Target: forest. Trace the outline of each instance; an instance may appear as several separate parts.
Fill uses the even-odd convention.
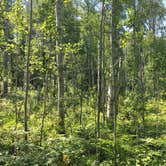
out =
[[[166,4],[166,0],[0,0],[0,166],[166,166]]]

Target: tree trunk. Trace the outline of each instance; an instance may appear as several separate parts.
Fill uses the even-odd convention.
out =
[[[3,89],[3,96],[7,96],[8,92],[8,53],[5,49],[3,57],[4,67],[4,74]],[[8,25],[9,23],[6,19],[4,22],[4,40],[6,43],[7,45],[9,34],[9,25]],[[8,7],[6,7],[6,12],[8,9]]]
[[[117,26],[119,22],[119,11],[117,10],[121,10],[117,8],[119,8],[119,0],[114,0],[110,1],[112,2],[111,21],[111,32],[110,39],[111,57],[111,67],[110,65],[111,73],[111,86],[110,90],[111,94],[111,110],[113,113],[113,126],[114,138],[113,142],[114,146],[113,150],[114,152],[114,166],[118,165],[117,164],[117,149],[116,144],[117,140],[116,135],[117,119],[118,109],[119,88],[119,55],[118,51],[119,47],[118,38],[118,33]]]
[[[43,112],[41,125],[40,136],[40,146],[42,146],[43,136],[44,125],[46,116],[46,112],[47,102],[47,95],[48,91],[47,93],[48,87],[47,88],[48,84],[48,75],[46,70],[46,73],[44,75],[44,82],[43,80],[44,84],[44,95],[43,108]]]
[[[64,108],[64,76],[63,59],[63,54],[61,50],[57,50],[56,58],[57,62],[58,70],[58,75],[57,80],[58,78],[58,103],[59,121],[59,127],[58,132],[61,134],[65,134],[65,125],[64,121],[65,117]],[[56,21],[57,31],[58,37],[57,35],[56,45],[58,49],[59,45],[61,48],[62,40],[62,11],[63,1],[61,0],[57,0],[56,3]]]
[[[25,141],[29,140],[28,139],[28,133],[27,135],[28,129],[28,101],[29,85],[29,62],[31,49],[31,45],[32,31],[32,0],[30,0],[30,11],[29,26],[28,44],[28,49],[26,63],[25,79],[25,91],[24,106],[24,127],[25,137]]]
[[[99,47],[98,62],[98,107],[97,122],[97,127],[98,139],[100,136],[100,112],[104,111],[103,110],[103,104],[102,99],[103,99],[102,95],[103,95],[102,91],[103,85],[102,87],[103,81],[103,64],[102,66],[103,62],[103,28],[104,22],[103,24],[104,12],[104,0],[102,2],[102,10],[100,23],[99,36]]]
[[[99,44],[98,49],[99,47],[98,54],[98,80],[97,84],[98,92],[98,102],[97,119],[97,139],[101,138],[100,137],[100,113],[103,112],[103,98],[102,94],[103,95],[102,91],[103,85],[103,31],[104,21],[103,23],[104,15],[104,0],[102,2],[102,9],[100,22],[99,33]],[[99,163],[100,161],[100,153],[98,147],[97,149],[97,157]]]

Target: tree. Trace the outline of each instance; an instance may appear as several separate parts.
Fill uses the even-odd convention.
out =
[[[113,114],[113,123],[114,141],[114,165],[117,165],[117,142],[116,138],[117,132],[116,134],[117,122],[118,107],[119,91],[119,58],[120,60],[119,41],[118,27],[120,16],[120,11],[119,13],[120,7],[120,3],[122,3],[118,0],[112,0],[111,3],[111,14],[110,37],[110,46],[111,50],[110,59],[111,60],[110,67],[110,76],[111,82],[110,80],[111,85],[110,85],[111,87],[109,92],[110,92],[109,96],[111,96],[111,110]]]
[[[97,137],[99,140],[100,136],[100,112],[103,112],[104,111],[103,107],[104,109],[103,102],[103,95],[104,95],[102,91],[103,87],[103,58],[104,54],[103,43],[103,37],[104,31],[103,33],[104,19],[104,2],[106,1],[102,1],[101,13],[99,32],[99,44],[98,48],[99,46],[98,55],[98,80],[97,84],[98,92],[98,100],[97,121]],[[98,161],[100,161],[99,157],[100,153],[98,151]]]
[[[28,132],[27,134],[28,130],[28,100],[29,84],[29,64],[30,60],[31,48],[32,30],[32,0],[30,2],[30,8],[29,13],[30,11],[29,15],[30,13],[29,22],[29,26],[28,41],[28,48],[26,60],[26,64],[25,77],[25,91],[24,106],[24,127],[25,137],[25,141],[29,140],[28,139]]]
[[[64,109],[64,74],[63,59],[63,55],[64,57],[62,50],[62,19],[62,15],[63,1],[61,0],[57,0],[56,3],[56,19],[57,33],[56,48],[56,59],[58,70],[58,77],[57,75],[58,83],[58,105],[59,119],[59,132],[60,134],[64,134],[65,132],[65,125],[64,120],[65,116]]]
[[[3,56],[4,70],[4,74],[3,89],[3,96],[7,96],[8,94],[8,71],[9,73],[8,68],[8,64],[9,60],[8,51],[7,52],[8,48],[6,48],[6,50],[4,52]],[[3,29],[4,27],[4,41],[7,45],[8,44],[9,36],[9,21],[6,17],[6,19],[4,19],[3,24],[4,24]],[[10,11],[9,10],[11,4],[10,0],[9,0],[5,2],[4,3],[6,13]]]

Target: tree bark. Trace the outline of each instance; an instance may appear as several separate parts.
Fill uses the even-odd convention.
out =
[[[103,112],[103,95],[102,91],[103,85],[103,31],[104,21],[103,23],[104,19],[104,0],[102,2],[102,9],[100,21],[99,34],[99,44],[98,49],[99,47],[98,54],[98,79],[97,83],[98,95],[98,102],[97,119],[97,139],[101,138],[100,137],[100,113]],[[98,148],[96,149],[97,151],[97,159],[99,163],[100,161],[100,153]]]
[[[8,92],[8,53],[6,49],[4,52],[3,58],[4,66],[4,74],[3,89],[3,96],[7,96]],[[8,20],[4,20],[4,40],[7,46],[9,35],[9,22]],[[8,11],[8,3],[6,6],[6,11]]]
[[[113,145],[114,157],[114,166],[118,165],[117,164],[117,146],[116,148],[117,140],[116,135],[117,135],[116,131],[117,123],[118,105],[119,91],[119,55],[118,51],[119,47],[118,35],[118,31],[117,26],[119,22],[119,5],[120,1],[118,0],[112,0],[111,20],[111,32],[110,39],[111,57],[111,67],[110,65],[111,73],[111,86],[110,90],[111,94],[111,110],[113,113],[113,127],[114,137],[113,141],[114,147]]]
[[[41,125],[40,136],[40,146],[42,146],[43,136],[44,125],[46,116],[46,112],[47,102],[47,95],[48,91],[47,93],[48,87],[47,88],[48,84],[48,74],[46,70],[46,73],[44,75],[44,82],[43,80],[44,84],[44,93],[43,108],[43,112]]]
[[[103,110],[103,105],[102,98],[103,100],[102,93],[103,95],[102,91],[103,85],[102,87],[103,79],[103,65],[102,67],[103,59],[103,26],[104,10],[104,0],[102,2],[102,10],[100,23],[99,36],[99,47],[98,62],[98,106],[97,121],[97,127],[98,139],[100,136],[100,112],[104,111]]]
[[[64,75],[63,58],[64,60],[63,54],[61,48],[59,51],[58,47],[61,47],[62,41],[62,11],[63,1],[61,0],[56,0],[56,18],[57,34],[58,34],[56,42],[57,50],[56,58],[58,69],[58,77],[57,75],[58,83],[58,103],[59,121],[59,127],[58,132],[61,134],[65,134],[65,125],[64,118],[65,120],[64,105]]]
[[[30,11],[29,26],[28,44],[28,48],[27,55],[26,64],[25,79],[25,90],[24,105],[24,127],[25,137],[24,135],[25,141],[28,141],[28,132],[27,134],[28,130],[28,101],[29,85],[29,62],[31,49],[31,45],[32,31],[32,0],[30,0]]]

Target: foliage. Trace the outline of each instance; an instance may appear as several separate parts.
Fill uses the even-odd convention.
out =
[[[12,1],[6,0],[0,0],[0,122],[0,165],[9,166],[93,166],[109,166],[114,165],[115,139],[116,136],[116,149],[117,153],[116,158],[118,166],[166,166],[166,96],[165,92],[166,86],[166,50],[165,15],[165,8],[161,1],[145,0],[133,1],[125,0],[113,1],[116,3],[115,18],[110,15],[113,6],[109,1],[105,1],[103,16],[101,10],[101,1],[93,0],[87,0],[81,1],[73,0],[57,1],[62,3],[61,14],[60,37],[56,18],[56,0],[39,0],[33,1],[32,18],[31,47],[28,48],[29,35],[30,6],[29,1],[16,0]],[[110,87],[119,94],[117,118],[113,120],[115,116],[113,112],[107,117],[109,90]],[[118,55],[115,65],[118,66],[117,81],[117,87],[112,88],[111,82],[113,79],[112,53],[112,48]],[[63,99],[63,106],[65,133],[61,134],[58,132],[60,127],[59,120],[60,113],[57,108],[58,103]],[[26,83],[28,84],[28,94],[27,117],[28,131],[24,132],[25,124],[25,87]],[[99,97],[99,65],[101,65],[102,71],[102,95]],[[25,79],[28,49],[30,48],[29,67],[29,75],[27,83]],[[111,44],[112,27],[110,27],[111,23],[115,25],[116,39],[113,48]],[[57,83],[61,75],[63,78],[62,85],[64,93],[62,98],[58,98],[60,86]],[[102,110],[98,110],[98,98],[102,97]],[[61,65],[58,62],[57,55],[63,56]],[[103,27],[101,28],[101,17],[103,17]],[[24,137],[27,133],[28,138],[27,142]],[[99,56],[100,51],[102,54],[101,62]],[[100,41],[100,34],[104,38]],[[5,88],[7,88],[7,94],[5,94]],[[111,101],[110,108],[114,101]],[[58,41],[61,37],[60,45]]]

